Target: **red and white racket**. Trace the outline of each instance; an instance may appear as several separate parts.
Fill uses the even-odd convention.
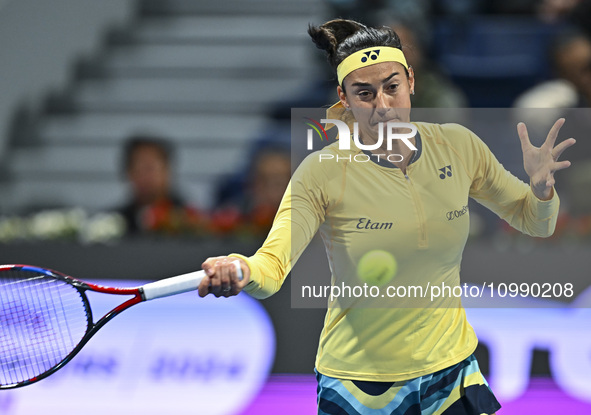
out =
[[[70,361],[98,331],[102,327],[114,317],[123,311],[140,302],[196,290],[205,275],[204,270],[165,279],[134,288],[119,288],[107,287],[84,282],[52,270],[24,265],[0,265],[0,389],[7,389],[25,386],[45,378],[54,373]],[[134,296],[114,308],[95,323],[92,314],[91,305],[85,293],[91,291],[108,294]],[[238,279],[242,281],[242,274],[238,260],[234,262]]]

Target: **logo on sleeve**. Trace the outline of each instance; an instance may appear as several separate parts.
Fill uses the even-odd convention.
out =
[[[452,177],[452,169],[451,165],[449,165],[444,167],[439,169],[439,170],[441,173],[439,176],[440,179],[444,179],[447,177]]]

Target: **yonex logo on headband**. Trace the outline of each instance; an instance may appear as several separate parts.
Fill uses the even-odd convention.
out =
[[[367,55],[361,58],[361,62],[365,63],[366,62],[368,61],[368,58],[374,60],[378,59],[380,51],[379,49],[375,49],[375,50],[364,52],[364,55]]]
[[[408,65],[402,50],[394,47],[385,46],[381,47],[374,47],[366,48],[351,54],[340,63],[337,68],[337,76],[339,85],[342,85],[343,79],[350,73],[359,68],[384,62],[398,62],[408,69]]]

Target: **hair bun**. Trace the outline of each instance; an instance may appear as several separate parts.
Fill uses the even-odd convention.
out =
[[[340,19],[336,19],[327,22],[318,27],[309,24],[308,33],[311,37],[313,41],[318,48],[327,52],[329,59],[333,58],[339,45],[346,39],[358,31],[367,27],[360,23],[350,20]]]
[[[363,49],[371,47],[381,47],[383,46],[403,49],[399,37],[392,28],[386,26],[379,28],[368,27],[355,21],[342,19],[337,19],[326,22],[320,26],[309,25],[308,32],[316,46],[320,49],[325,51],[330,64],[335,71],[340,63],[349,55]]]

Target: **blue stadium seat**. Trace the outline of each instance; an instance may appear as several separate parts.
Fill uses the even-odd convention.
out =
[[[442,19],[435,25],[432,50],[435,59],[441,66],[466,93],[472,107],[509,107],[518,94],[550,76],[550,66],[548,58],[548,43],[559,27],[540,22],[532,18],[520,17],[489,17],[479,16],[466,20]]]

